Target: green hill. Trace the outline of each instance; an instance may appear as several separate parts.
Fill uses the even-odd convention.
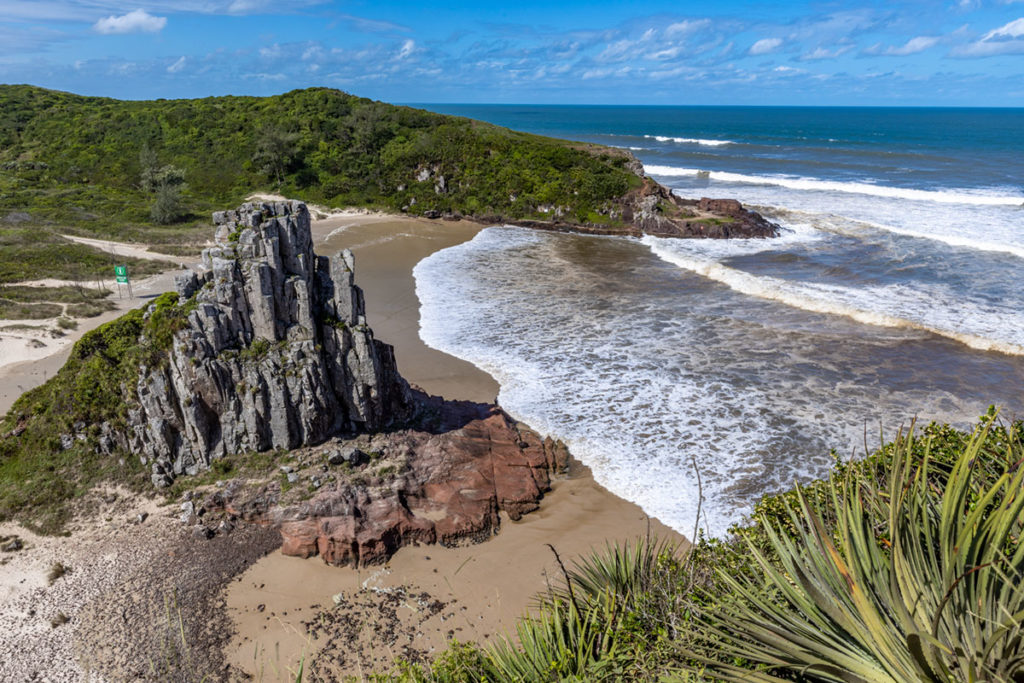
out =
[[[617,199],[642,182],[628,167],[634,159],[619,150],[520,133],[481,122],[377,102],[325,88],[298,90],[272,97],[215,97],[193,100],[124,101],[81,96],[22,85],[0,87],[0,220],[15,213],[21,222],[56,222],[84,233],[172,245],[190,235],[187,227],[199,220],[205,225],[210,209],[235,204],[254,191],[268,191],[331,206],[361,206],[420,214],[433,212],[512,220],[553,218],[556,210],[568,222],[606,223]],[[164,185],[173,189],[177,203],[170,212],[154,211]]]

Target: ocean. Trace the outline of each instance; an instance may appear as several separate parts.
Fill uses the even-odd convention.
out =
[[[749,513],[758,497],[827,473],[836,460],[859,457],[913,422],[936,420],[968,427],[992,403],[1008,418],[1024,416],[1024,110],[955,109],[425,105],[431,110],[475,118],[526,131],[630,149],[650,175],[684,197],[734,197],[784,227],[780,239],[723,241],[620,238],[554,234],[502,226],[485,229],[473,241],[433,254],[415,268],[423,341],[492,373],[501,385],[500,402],[509,413],[547,435],[564,440],[600,483],[689,537],[697,530],[718,537]]]

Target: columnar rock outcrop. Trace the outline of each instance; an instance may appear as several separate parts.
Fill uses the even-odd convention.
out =
[[[152,469],[152,480],[158,486],[169,484],[178,474],[195,474],[226,454],[273,449],[290,449],[319,442],[335,434],[378,430],[406,416],[409,410],[408,384],[397,373],[392,347],[376,340],[366,323],[362,292],[353,282],[354,259],[348,250],[327,258],[313,253],[308,209],[301,202],[245,203],[236,211],[215,212],[216,246],[202,251],[203,274],[189,272],[176,278],[180,304],[191,308],[185,328],[175,333],[167,364],[144,369],[135,388],[129,445]]]

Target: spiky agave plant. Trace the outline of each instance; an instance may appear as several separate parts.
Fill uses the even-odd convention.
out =
[[[537,615],[520,619],[516,628],[518,644],[507,638],[491,647],[487,657],[491,675],[485,679],[499,681],[519,681],[614,680],[617,649],[616,631],[621,613],[619,599],[608,590],[593,596],[586,606],[556,598],[543,604]]]
[[[631,543],[613,543],[576,561],[572,570],[564,570],[565,582],[539,597],[535,616],[524,617],[517,625],[517,638],[504,640],[491,648],[488,654],[489,680],[514,681],[577,680],[620,680],[624,677],[639,675],[647,647],[660,637],[671,637],[664,626],[672,621],[666,616],[675,614],[675,600],[682,593],[679,583],[685,574],[676,546],[648,536]]]
[[[798,533],[790,537],[762,518],[771,552],[765,553],[747,541],[759,571],[736,576],[723,571],[720,577],[737,599],[720,602],[718,609],[702,618],[703,627],[726,656],[755,664],[757,671],[694,655],[714,676],[733,681],[776,681],[780,678],[865,683],[920,681],[1024,681],[1024,543],[1020,543],[1024,520],[1024,473],[1019,446],[1009,445],[1004,473],[996,477],[983,475],[978,461],[990,424],[977,431],[950,471],[932,465],[927,444],[923,459],[913,459],[913,433],[898,442],[887,486],[877,486],[856,468],[831,483],[830,509],[816,510],[801,494],[798,509],[787,508]],[[821,521],[823,516],[835,520],[834,537]]]

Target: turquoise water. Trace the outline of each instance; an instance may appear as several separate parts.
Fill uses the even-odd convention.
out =
[[[846,457],[863,451],[915,418],[967,424],[993,402],[1009,416],[1024,416],[1024,190],[1024,113],[1020,110],[444,106],[435,108],[529,131],[629,148],[649,173],[681,196],[736,197],[784,227],[779,239],[723,241],[607,238],[543,234],[515,228],[491,227],[469,243],[437,253],[416,269],[424,341],[488,370],[501,382],[500,400],[508,411],[546,433],[565,439],[604,485],[686,534],[699,522],[714,535],[742,517],[759,495],[828,472],[831,448]],[[702,474],[704,501],[699,501],[696,470]]]

